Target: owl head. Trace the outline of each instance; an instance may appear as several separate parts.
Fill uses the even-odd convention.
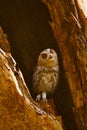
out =
[[[46,49],[41,52],[38,59],[38,65],[48,67],[52,67],[58,65],[58,59],[57,54],[54,50],[49,48],[50,49]]]

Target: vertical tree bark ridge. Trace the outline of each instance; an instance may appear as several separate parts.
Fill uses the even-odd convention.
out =
[[[61,0],[63,1],[55,0],[57,1],[49,0],[42,0],[42,2],[46,4],[49,10],[52,20],[52,21],[50,24],[52,28],[56,39],[58,44],[59,49],[61,54],[63,67],[64,67],[64,74],[68,82],[69,87],[73,100],[74,103],[73,112],[79,130],[86,130],[87,128],[87,106],[86,93],[87,95],[87,90],[85,90],[87,81],[87,44],[86,39],[84,35],[83,28],[80,15],[78,12],[77,6],[74,0],[69,1]],[[84,89],[84,93],[83,91]],[[86,94],[84,94],[85,92]]]
[[[77,5],[79,13],[80,13],[80,16],[83,23],[84,31],[86,39],[87,39],[87,0],[76,0]]]
[[[7,39],[7,35],[5,33],[4,35],[1,27],[0,28],[0,48],[1,48],[6,52],[10,52],[10,48],[9,43]]]
[[[15,130],[21,130],[21,129],[25,130],[29,129],[30,130],[37,130],[35,129],[42,130],[62,130],[61,126],[54,116],[43,111],[32,99],[25,83],[21,72],[19,69],[17,72],[15,62],[10,53],[11,52],[7,52],[5,53],[0,47],[0,130],[6,129],[7,130],[11,129]],[[4,34],[0,27],[0,37],[2,33],[3,36]],[[0,43],[1,45],[1,40]],[[6,49],[5,47],[4,49]]]

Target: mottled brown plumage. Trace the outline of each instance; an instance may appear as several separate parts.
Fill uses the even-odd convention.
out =
[[[38,58],[38,60],[37,64],[36,69],[33,75],[33,89],[36,94],[37,94],[36,101],[38,101],[42,99],[44,103],[45,102],[47,101],[46,97],[48,94],[52,94],[54,91],[58,83],[59,75],[59,67],[57,53],[52,49],[45,49],[45,50],[41,52]]]

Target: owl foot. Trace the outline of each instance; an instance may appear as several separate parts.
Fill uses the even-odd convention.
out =
[[[42,95],[42,99],[43,103],[47,103],[46,94],[46,92],[43,92]]]
[[[35,98],[36,102],[37,102],[41,100],[41,95],[39,95],[41,94],[37,95],[36,100]]]
[[[46,92],[43,92],[42,94],[42,101],[43,103],[47,103],[46,94]],[[38,94],[35,100],[36,100],[36,102],[40,101],[41,99],[41,95],[39,94]]]

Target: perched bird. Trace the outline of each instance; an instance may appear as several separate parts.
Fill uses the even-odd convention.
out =
[[[43,102],[47,102],[47,95],[49,95],[53,93],[58,83],[59,77],[59,66],[57,54],[53,49],[46,49],[44,50],[40,53],[40,54],[38,58],[37,65],[35,69],[35,71],[33,75],[33,89],[37,96],[36,97],[36,101],[40,101],[42,98]]]

